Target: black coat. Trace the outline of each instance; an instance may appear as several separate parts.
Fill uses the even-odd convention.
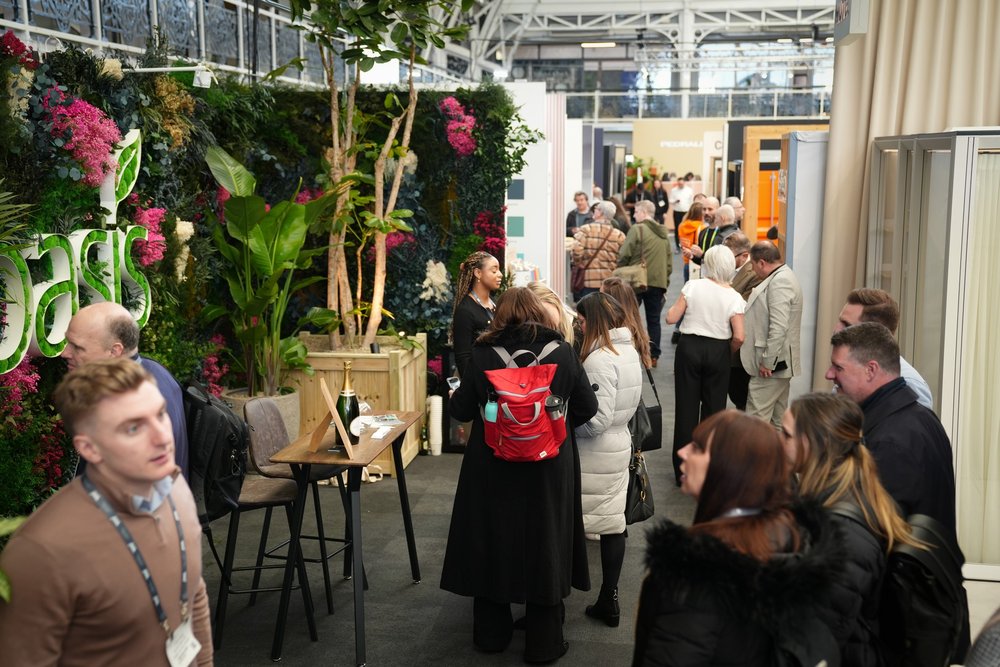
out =
[[[843,574],[843,547],[827,513],[815,505],[800,506],[795,513],[802,528],[803,546],[798,553],[777,555],[765,563],[735,551],[713,536],[691,534],[687,528],[665,521],[650,533],[647,555],[648,575],[642,587],[637,623],[633,666],[710,667],[773,667],[776,636],[795,637],[806,646],[820,651],[831,667],[838,665],[837,649],[826,625],[819,618],[819,610],[828,604],[832,582]]]
[[[885,546],[867,527],[850,518],[831,513],[832,520],[841,532],[846,553],[845,570],[841,576],[835,579],[830,596],[830,605],[820,611],[841,649],[842,666],[847,667],[877,667],[883,663],[878,645],[878,618],[881,580],[886,568],[887,556]]]
[[[864,432],[866,444],[876,461],[881,482],[899,506],[904,517],[914,514],[926,514],[948,527],[954,538],[956,527],[955,504],[955,480],[950,442],[937,416],[929,409],[919,404],[915,395],[902,378],[898,378],[879,389],[861,404],[864,415]]]
[[[465,368],[472,353],[472,348],[476,340],[492,323],[493,315],[492,311],[480,305],[470,293],[463,298],[456,309],[452,327],[453,333],[452,337],[456,368],[461,378],[465,375]]]
[[[555,605],[570,593],[571,587],[590,590],[580,499],[580,462],[575,442],[569,435],[555,457],[537,462],[510,462],[498,459],[484,441],[481,410],[487,401],[488,381],[483,371],[505,367],[490,346],[476,344],[461,385],[450,400],[450,413],[457,419],[473,423],[458,482],[440,586],[459,595],[488,598],[493,601]],[[568,433],[597,413],[597,398],[584,370],[572,348],[564,342],[543,361],[558,364],[550,390],[568,401]],[[526,348],[538,354],[547,342],[562,337],[556,332],[536,324],[505,332],[497,344],[511,352]],[[517,360],[527,363],[526,355]]]

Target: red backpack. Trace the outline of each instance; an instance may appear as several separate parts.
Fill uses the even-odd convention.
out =
[[[559,347],[560,341],[552,341],[545,346],[537,357],[531,350],[518,350],[511,354],[501,347],[492,348],[505,364],[505,368],[485,371],[491,390],[488,402],[483,411],[485,441],[499,459],[515,462],[539,461],[555,457],[566,437],[565,400],[551,393],[550,386],[557,367],[555,363],[541,364],[541,360]],[[515,360],[525,353],[535,358],[526,366],[520,368]]]

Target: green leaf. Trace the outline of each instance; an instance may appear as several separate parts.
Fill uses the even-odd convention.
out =
[[[298,57],[292,59],[287,63],[276,68],[269,72],[262,78],[262,82],[271,82],[275,81],[286,73],[290,68],[294,68],[301,73],[304,69],[306,59]]]
[[[405,23],[399,21],[393,28],[391,32],[391,37],[392,42],[401,46],[408,36],[408,29]]]
[[[245,244],[247,243],[253,229],[258,226],[266,214],[266,204],[262,197],[256,196],[234,196],[225,202],[224,208],[226,219],[225,229],[231,237]]]
[[[307,225],[305,221],[305,209],[303,205],[283,201],[273,207],[261,221],[259,225],[252,230],[249,239],[249,245],[252,253],[251,262],[255,269],[263,276],[272,275],[295,266],[300,251],[304,244],[307,232]]]
[[[307,326],[315,327],[325,334],[340,326],[342,322],[338,312],[332,309],[317,307],[312,307],[299,321],[296,328],[300,329]]]
[[[28,518],[20,515],[19,517],[0,517],[0,537],[8,535],[12,533]]]
[[[11,593],[11,584],[9,579],[3,571],[0,571],[0,598],[6,603],[10,603]]]
[[[242,165],[222,149],[217,146],[211,146],[206,151],[205,158],[211,172],[220,185],[235,197],[253,195],[256,185],[255,177]]]
[[[364,72],[368,72],[374,67],[375,63],[374,59],[370,57],[365,57],[360,60],[359,65],[360,69]]]
[[[199,314],[200,319],[206,322],[210,322],[223,316],[229,314],[229,309],[219,305],[210,304],[203,307]]]
[[[115,201],[116,205],[123,201],[133,189],[138,177],[141,152],[141,137],[139,132],[135,131],[126,135],[125,140],[130,142],[123,146],[118,158],[118,171],[116,176],[115,195]]]

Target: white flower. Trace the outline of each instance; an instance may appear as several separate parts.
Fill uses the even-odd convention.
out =
[[[122,80],[123,76],[122,64],[120,60],[113,58],[109,58],[102,61],[101,73],[116,80]]]
[[[426,262],[426,277],[422,284],[423,290],[419,296],[421,300],[438,302],[439,303],[444,301],[450,299],[451,287],[451,283],[447,268],[443,263],[431,259]]]
[[[180,250],[175,261],[175,272],[178,282],[184,281],[190,253],[188,242],[194,235],[194,226],[192,222],[177,219],[175,229],[175,234],[181,246]]]

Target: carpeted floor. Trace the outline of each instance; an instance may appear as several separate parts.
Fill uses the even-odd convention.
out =
[[[444,454],[438,457],[417,456],[406,473],[423,581],[412,584],[395,480],[388,478],[362,488],[364,555],[370,588],[365,597],[368,665],[522,665],[523,633],[518,633],[505,653],[488,655],[475,652],[471,640],[471,600],[442,591],[438,584],[462,454]],[[634,617],[642,578],[646,530],[662,517],[686,523],[691,521],[694,504],[674,486],[669,447],[673,431],[673,347],[670,343],[671,327],[663,326],[663,353],[654,376],[663,404],[664,448],[646,456],[655,500],[656,518],[630,528],[626,557],[620,583],[622,622],[618,628],[610,628],[583,615],[585,606],[594,602],[601,577],[598,542],[587,542],[593,592],[574,591],[566,602],[567,612],[564,634],[571,647],[560,665],[614,666],[630,664],[634,630]],[[335,575],[333,588],[335,615],[327,615],[319,565],[309,565],[308,570],[316,608],[319,642],[309,641],[301,597],[297,592],[292,595],[282,661],[293,665],[353,665],[354,658],[352,582]],[[262,595],[255,606],[248,608],[245,595],[230,598],[223,643],[216,653],[217,666],[269,665],[278,594]],[[253,564],[263,512],[246,513],[241,522],[236,564]],[[327,534],[340,534],[345,522],[336,488],[321,487]],[[218,592],[219,572],[205,546],[205,577],[213,605]],[[672,304],[680,290],[680,260],[676,255],[674,277],[666,304]],[[221,520],[212,526],[219,549],[223,548],[227,521]],[[271,532],[288,535],[283,519],[276,513]],[[303,527],[307,532],[315,523],[310,502]],[[280,570],[265,575],[273,585],[280,585]],[[340,573],[342,560],[331,561],[333,573]]]

